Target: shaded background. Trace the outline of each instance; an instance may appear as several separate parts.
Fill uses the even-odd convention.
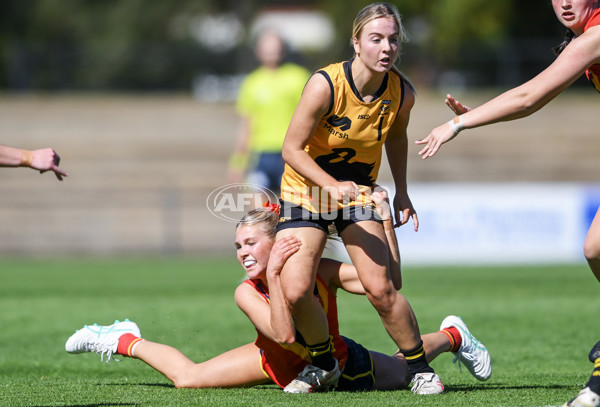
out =
[[[9,1],[0,4],[0,87],[12,91],[94,90],[99,91],[189,91],[194,81],[207,75],[224,76],[246,74],[255,63],[249,46],[257,29],[268,23],[281,27],[291,46],[291,56],[311,69],[351,56],[350,39],[352,22],[357,12],[370,2],[355,0],[288,1],[228,0],[158,0],[151,3],[141,0],[20,0]],[[433,0],[422,2],[396,0],[412,40],[405,50],[402,67],[419,86],[447,86],[451,84],[470,86],[512,86],[535,74],[553,58],[549,48],[559,43],[564,30],[556,20],[549,0],[530,1],[502,0],[492,2],[480,0]]]
[[[53,146],[62,157],[61,165],[71,175],[60,184],[49,174],[39,175],[27,169],[3,169],[0,173],[0,256],[187,254],[216,255],[232,252],[233,225],[215,218],[206,208],[209,193],[224,184],[228,158],[236,136],[238,121],[233,105],[240,81],[258,65],[252,54],[252,38],[260,28],[273,24],[281,28],[289,44],[288,58],[311,69],[351,57],[350,36],[354,15],[370,1],[344,0],[302,1],[222,1],[62,0],[12,1],[0,3],[0,143],[30,149]],[[405,46],[399,67],[415,82],[419,93],[409,128],[410,141],[425,137],[431,129],[452,117],[442,100],[451,91],[472,107],[505,89],[531,78],[554,59],[551,47],[561,42],[564,31],[554,16],[550,1],[431,0],[426,2],[396,1],[412,40]],[[526,119],[469,131],[431,160],[419,160],[416,145],[409,150],[409,183],[441,182],[493,183],[498,182],[596,182],[600,173],[600,147],[594,117],[598,95],[582,79],[543,110]],[[380,182],[392,181],[384,162]]]

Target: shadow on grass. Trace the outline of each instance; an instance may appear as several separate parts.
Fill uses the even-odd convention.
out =
[[[141,404],[135,403],[114,403],[110,402],[112,403],[103,403],[81,404],[68,404],[62,405],[59,407],[94,407],[115,406],[138,406]],[[25,407],[52,407],[54,406],[37,405],[33,406],[34,405],[30,406],[22,406]]]
[[[500,383],[489,383],[491,384],[479,385],[454,385],[445,387],[445,393],[472,391],[506,390],[513,390],[536,389],[552,389],[556,390],[563,389],[571,389],[574,387],[571,385],[560,385],[556,384],[548,385],[508,385]]]
[[[138,386],[159,387],[170,388],[174,388],[176,387],[172,384],[166,383],[136,383],[127,382],[123,383],[97,383],[96,386]]]
[[[125,383],[97,383],[96,386],[141,386],[170,388],[175,389],[175,387],[173,384],[165,383],[136,383],[129,382]],[[240,387],[243,389],[271,390],[276,390],[280,392],[281,388],[274,384],[264,384],[248,387]],[[206,388],[208,389],[227,390],[227,388]],[[241,389],[239,388],[233,388],[236,389]]]
[[[460,384],[445,386],[445,393],[464,392],[489,391],[502,390],[533,390],[537,389],[556,390],[571,390],[575,387],[572,385],[562,385],[558,384],[544,385],[511,385],[500,383],[489,383],[476,385]],[[175,389],[174,384],[162,383],[129,383],[98,383],[97,386],[139,386],[171,388]],[[282,391],[277,385],[271,384],[264,384],[250,387],[247,387],[247,389]],[[398,391],[409,390],[408,388],[407,389],[389,390],[392,391]],[[44,407],[42,406],[35,406],[38,407]],[[63,406],[66,407],[72,407],[70,406]]]

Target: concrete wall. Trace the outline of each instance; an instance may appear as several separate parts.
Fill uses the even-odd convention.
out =
[[[38,174],[29,168],[3,168],[0,173],[0,256],[21,255],[83,254],[210,253],[231,251],[234,225],[215,218],[205,206],[210,192],[226,183],[227,160],[236,136],[238,119],[231,104],[204,104],[186,95],[105,96],[55,95],[50,96],[0,95],[0,143],[30,149],[53,146],[62,157],[61,166],[71,174],[61,183],[50,174]],[[598,96],[591,90],[585,94],[567,93],[533,116],[519,121],[499,124],[463,133],[454,141],[444,146],[439,155],[426,161],[419,159],[414,141],[425,136],[431,128],[452,117],[443,103],[443,95],[419,93],[409,128],[409,183],[450,182],[600,182],[600,140],[596,119]],[[470,94],[462,98],[467,105],[476,105],[491,94]],[[382,183],[392,183],[385,162],[379,178]]]

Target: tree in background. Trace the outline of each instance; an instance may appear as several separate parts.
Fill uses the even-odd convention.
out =
[[[223,33],[243,37],[255,15],[266,7],[312,7],[322,10],[332,18],[336,31],[335,43],[328,51],[305,56],[310,68],[320,67],[330,61],[348,58],[352,55],[350,37],[352,21],[357,11],[371,2],[362,0],[243,0],[159,0],[150,2],[142,0],[8,0],[0,3],[0,88],[12,90],[100,89],[131,90],[189,90],[191,82],[198,73],[234,74],[247,72],[247,42],[241,40],[235,44],[221,47],[206,45],[193,36],[198,22],[207,16],[230,16],[242,26],[239,33],[227,32],[228,28],[219,27]],[[529,2],[518,0],[491,1],[487,0],[394,0],[407,24],[412,41],[405,49],[406,58],[400,65],[410,76],[427,85],[433,85],[447,72],[459,72],[469,84],[487,86],[523,80],[522,76],[545,66],[552,57],[550,46],[561,41],[563,32],[555,23],[549,1]],[[510,46],[518,40],[519,47]]]

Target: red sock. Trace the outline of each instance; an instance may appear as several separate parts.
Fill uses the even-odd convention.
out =
[[[135,344],[144,340],[130,333],[127,333],[120,336],[118,341],[117,352],[120,355],[132,357],[132,351]]]
[[[448,336],[451,346],[450,352],[457,352],[459,349],[462,342],[462,339],[459,331],[453,326],[451,327],[445,328],[439,332],[442,332]]]

